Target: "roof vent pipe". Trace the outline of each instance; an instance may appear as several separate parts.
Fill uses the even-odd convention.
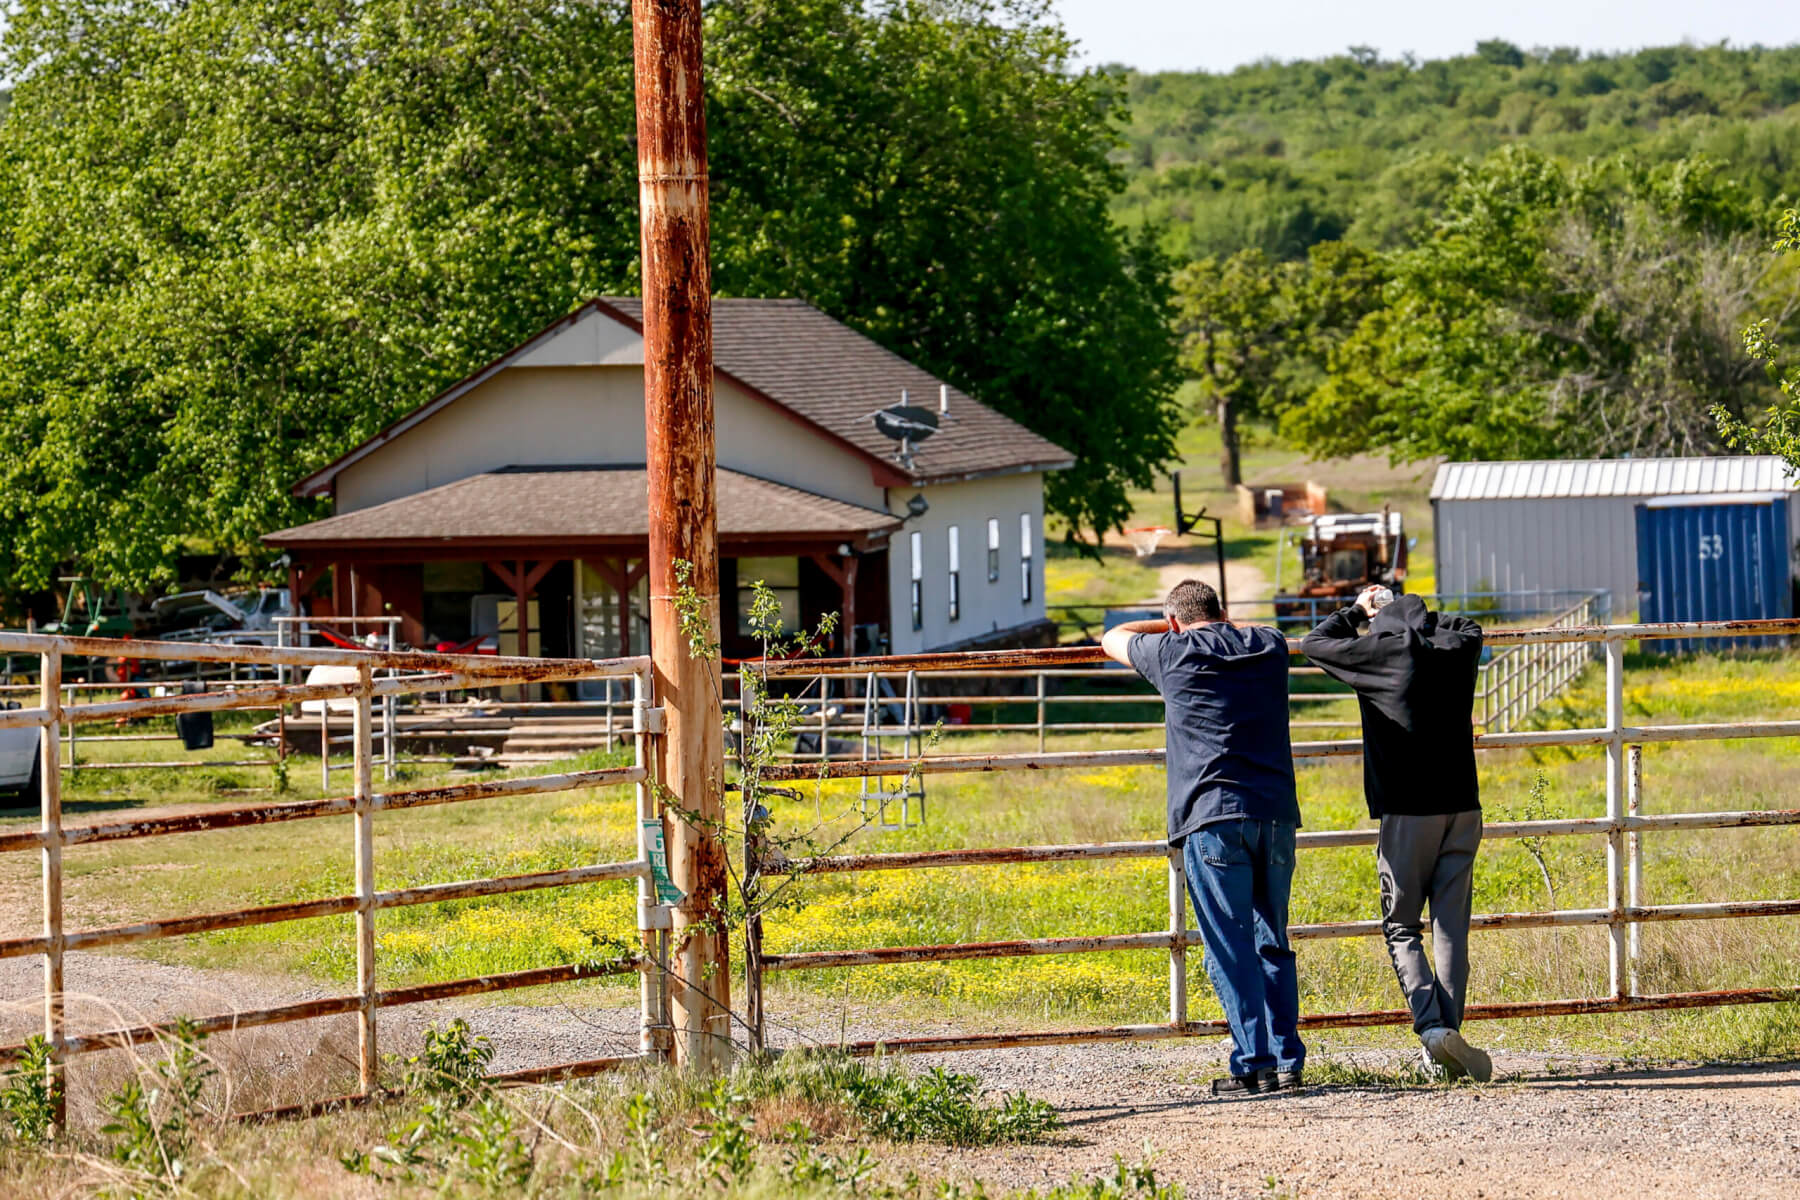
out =
[[[948,415],[949,401],[947,384],[940,383],[939,392],[939,410],[940,415]]]
[[[903,407],[909,403],[908,390],[903,387],[900,402]]]

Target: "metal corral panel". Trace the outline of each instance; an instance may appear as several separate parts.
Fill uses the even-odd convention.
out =
[[[1741,620],[1789,618],[1794,614],[1793,577],[1794,551],[1789,519],[1790,495],[1774,491],[1758,494],[1662,498],[1637,506],[1637,539],[1641,581],[1640,614],[1645,622]],[[1673,652],[1771,646],[1784,639],[1688,639],[1664,644]]]

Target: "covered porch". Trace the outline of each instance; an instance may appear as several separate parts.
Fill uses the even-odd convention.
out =
[[[399,640],[414,647],[539,656],[615,657],[648,650],[647,509],[643,468],[514,468],[480,474],[388,502],[268,535],[264,541],[287,552],[291,587],[300,611],[318,614],[400,616]],[[814,627],[826,612],[838,616],[831,653],[867,652],[881,648],[888,622],[887,539],[899,518],[722,468],[717,475],[723,653],[735,659],[762,652],[747,623],[752,585],[760,580],[774,592],[788,631]]]

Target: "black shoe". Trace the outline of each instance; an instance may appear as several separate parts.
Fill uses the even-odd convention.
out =
[[[1211,1081],[1211,1093],[1216,1098],[1239,1098],[1276,1092],[1279,1087],[1277,1073],[1271,1069],[1264,1069],[1245,1076],[1232,1076]]]
[[[1277,1086],[1279,1090],[1296,1090],[1304,1087],[1303,1074],[1303,1069],[1283,1070],[1277,1073]]]

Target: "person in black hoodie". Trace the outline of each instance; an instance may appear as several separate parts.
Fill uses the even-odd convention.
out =
[[[1472,733],[1473,698],[1484,633],[1475,620],[1431,612],[1418,596],[1404,595],[1382,606],[1387,589],[1368,588],[1351,605],[1329,616],[1301,642],[1301,651],[1325,672],[1355,689],[1362,718],[1365,794],[1370,814],[1380,822],[1377,855],[1383,927],[1388,950],[1427,1059],[1454,1077],[1467,1074],[1485,1083],[1492,1075],[1491,1058],[1461,1036],[1469,969],[1468,947],[1474,862],[1483,830]],[[1433,930],[1435,973],[1424,952],[1421,928],[1428,903]]]

